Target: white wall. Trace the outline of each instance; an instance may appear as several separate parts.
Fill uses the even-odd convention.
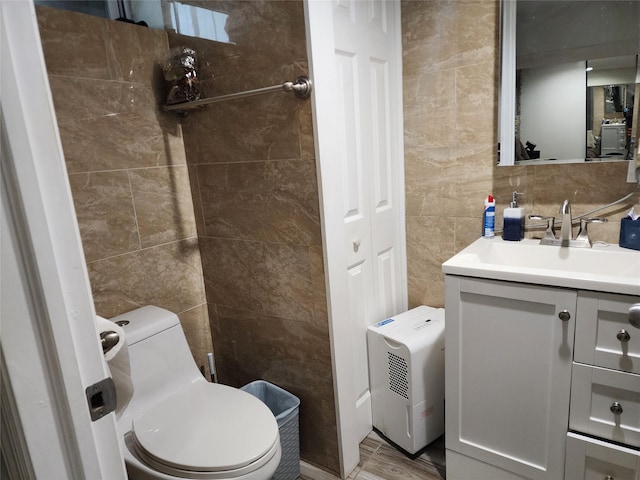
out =
[[[585,62],[574,62],[567,64],[521,70],[521,88],[520,93],[521,117],[520,131],[523,144],[527,141],[536,144],[541,153],[541,158],[552,159],[585,159],[586,112],[585,97],[586,99]]]

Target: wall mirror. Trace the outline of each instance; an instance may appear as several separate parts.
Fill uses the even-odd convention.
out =
[[[573,163],[589,161],[623,161],[633,159],[637,151],[640,80],[638,57],[640,50],[640,2],[636,0],[585,1],[580,0],[502,0],[500,101],[499,106],[499,165],[534,165],[544,163]]]

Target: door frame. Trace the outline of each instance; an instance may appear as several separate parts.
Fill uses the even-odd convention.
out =
[[[347,260],[345,249],[347,241],[344,229],[344,222],[340,212],[344,212],[341,188],[343,184],[341,160],[337,142],[333,141],[339,134],[335,120],[336,102],[335,86],[336,82],[333,8],[335,0],[304,0],[310,76],[314,84],[313,92],[311,96],[320,205],[327,298],[338,437],[338,444],[341,478],[346,478],[359,462],[359,444],[362,439],[359,433],[356,400],[353,392],[354,378],[352,346],[349,316],[350,311],[348,283],[344,270]],[[398,297],[401,311],[408,309],[405,217],[404,194],[395,199],[398,210],[397,224],[398,250],[401,262]],[[390,128],[394,129],[398,140],[393,152],[400,160],[395,163],[395,191],[404,193],[404,137],[402,88],[394,93],[399,97],[395,114],[397,121]],[[392,74],[396,75],[396,84],[402,87],[402,53],[400,23],[400,1],[392,0],[396,22],[398,68]]]
[[[3,472],[28,478],[99,478],[126,479],[124,462],[120,452],[114,412],[92,422],[85,389],[109,376],[96,331],[94,306],[45,66],[34,5],[31,0],[0,2],[0,47],[1,51],[0,112],[2,191],[2,238],[1,329],[3,427],[8,426],[8,442],[3,442]]]

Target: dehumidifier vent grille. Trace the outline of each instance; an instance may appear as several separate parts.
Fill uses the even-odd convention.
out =
[[[409,399],[408,392],[408,388],[409,384],[408,379],[408,367],[405,359],[390,352],[387,352],[388,356],[389,376],[389,386],[390,390],[408,400]]]

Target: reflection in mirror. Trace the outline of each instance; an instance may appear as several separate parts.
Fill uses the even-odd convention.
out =
[[[588,2],[576,0],[502,0],[502,41],[499,128],[499,165],[581,162],[588,161],[613,161],[633,159],[638,127],[638,55],[640,47],[640,2],[633,0],[602,2]]]
[[[612,58],[587,61],[587,158],[605,158],[632,159],[636,137],[634,133],[634,127],[637,123],[638,109],[636,103],[636,98],[637,89],[635,83],[637,56],[625,56]]]

